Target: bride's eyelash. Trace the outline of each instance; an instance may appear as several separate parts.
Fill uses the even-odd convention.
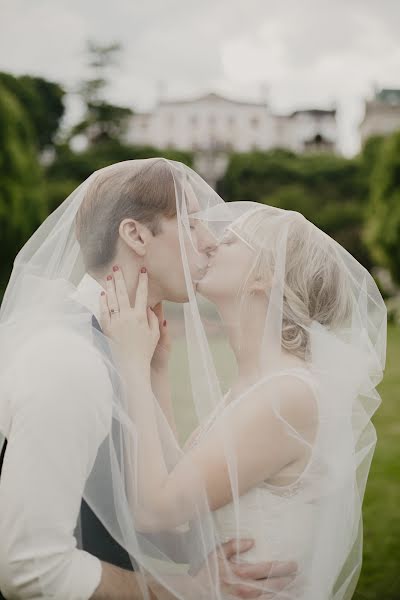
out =
[[[234,237],[231,233],[230,235],[226,235],[221,239],[220,243],[223,244],[228,244],[233,242],[234,241]]]

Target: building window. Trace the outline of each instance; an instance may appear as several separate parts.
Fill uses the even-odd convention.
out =
[[[259,126],[260,120],[259,122],[259,117],[255,116],[250,119],[250,123],[253,129],[257,129]]]
[[[190,119],[190,124],[195,127],[198,123],[198,119],[197,115],[192,115]]]
[[[233,127],[235,124],[235,119],[232,115],[228,117],[227,122],[229,127]]]

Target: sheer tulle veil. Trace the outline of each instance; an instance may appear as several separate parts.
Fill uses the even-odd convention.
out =
[[[362,561],[362,500],[377,437],[371,419],[381,400],[375,386],[382,380],[386,346],[386,308],[373,278],[347,251],[298,213],[249,202],[225,202],[190,167],[162,158],[126,161],[93,173],[49,216],[18,254],[0,311],[0,439],[11,435],[14,400],[1,393],[1,388],[25,369],[19,358],[23,346],[41,331],[56,327],[67,328],[97,348],[108,369],[113,390],[104,417],[109,423],[109,432],[102,443],[81,494],[112,536],[125,548],[143,579],[143,596],[149,599],[148,586],[161,597],[188,599],[229,598],[228,592],[221,592],[217,555],[226,539],[252,537],[257,541],[249,560],[297,560],[299,575],[282,590],[270,590],[270,598],[320,600],[351,598],[357,581]],[[108,182],[108,198],[120,197],[127,203],[132,181],[138,190],[147,189],[148,179],[172,190],[180,252],[179,264],[171,266],[185,282],[185,297],[179,302],[164,302],[172,336],[171,383],[179,435],[176,439],[155,395],[146,402],[152,402],[164,467],[171,473],[183,460],[192,465],[183,490],[186,514],[179,502],[165,520],[142,493],[147,457],[143,449],[140,419],[135,423],[127,403],[144,401],[130,396],[110,340],[94,326],[91,312],[72,298],[87,270],[88,253],[100,263],[106,237],[99,238],[102,223],[85,221],[86,240],[81,237],[82,209],[96,188],[95,202],[102,202],[102,182]],[[262,401],[285,441],[303,446],[305,460],[284,471],[288,483],[277,484],[279,473],[241,493],[240,470],[241,458],[227,415],[240,408],[245,421]],[[200,255],[196,240],[205,233],[215,241],[215,255],[210,256],[210,271],[217,264],[219,244],[240,243],[246,250],[249,262],[237,290],[230,286],[228,269],[214,287],[193,279],[193,264]],[[230,484],[230,497],[226,505],[213,510],[202,473],[191,453],[216,427]],[[313,428],[297,427],[285,395],[289,385],[291,392],[290,406],[296,405],[296,390],[305,385],[311,396]],[[257,339],[254,369],[247,385],[236,390],[237,372],[236,357]],[[262,316],[253,332],[255,301]],[[115,203],[100,218],[112,222]],[[253,583],[255,589],[268,590],[268,580]],[[192,433],[192,441],[183,449],[183,443]],[[191,491],[189,509],[185,489]],[[231,350],[233,330],[236,355]]]

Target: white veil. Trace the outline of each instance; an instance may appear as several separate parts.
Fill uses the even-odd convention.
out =
[[[254,588],[276,599],[339,600],[351,597],[361,566],[362,532],[361,505],[376,438],[371,418],[380,400],[375,388],[381,379],[385,361],[386,309],[371,275],[341,247],[298,214],[248,202],[226,203],[189,167],[161,158],[118,163],[94,173],[46,220],[17,256],[0,312],[0,387],[22,370],[21,348],[41,331],[55,327],[67,328],[96,348],[110,375],[111,388],[104,414],[107,430],[81,493],[87,503],[116,541],[127,551],[136,570],[142,574],[143,598],[149,598],[148,587],[160,598],[199,599],[230,598],[228,587],[222,588],[220,578],[221,545],[229,539],[252,537],[256,543],[248,561],[296,560],[299,575],[278,591],[270,580],[252,581]],[[192,441],[183,450],[171,429],[155,395],[147,399],[132,397],[112,353],[113,344],[93,324],[93,314],[72,299],[86,269],[77,227],[88,193],[100,181],[111,180],[111,195],[122,195],[132,180],[145,187],[148,177],[161,177],[161,187],[172,183],[181,256],[180,268],[186,284],[186,303],[166,306],[173,335],[173,393],[180,393],[177,420],[184,414],[181,442],[193,431]],[[230,305],[229,320],[208,301],[197,297],[190,266],[197,249],[193,231],[197,229],[215,238],[216,247],[227,230],[252,252],[250,268]],[[253,411],[262,410],[263,401],[268,407],[266,428],[279,429],[281,443],[294,446],[304,460],[271,474],[271,481],[287,480],[286,484],[257,481],[243,492],[240,478],[242,457],[237,454],[238,440],[227,416],[238,408],[250,428]],[[158,453],[162,468],[169,474],[184,466],[184,485],[175,493],[179,502],[162,512],[144,492],[149,455],[144,451],[140,417],[136,422],[128,406],[136,403],[138,411],[144,401],[152,403],[159,439]],[[235,389],[235,362],[224,332],[234,327],[239,354],[253,319],[248,310],[254,297],[263,298],[265,309],[256,368],[247,386]],[[230,491],[225,504],[213,510],[204,470],[199,465],[197,453],[212,430],[217,431]],[[7,439],[13,415],[12,401],[0,390],[0,431]],[[296,388],[312,390],[310,422],[302,422],[301,406],[296,412]],[[96,237],[89,240],[92,256],[104,246]],[[42,596],[49,594],[48,581],[40,581]],[[232,572],[231,582],[239,581]],[[226,414],[225,399],[230,398]]]

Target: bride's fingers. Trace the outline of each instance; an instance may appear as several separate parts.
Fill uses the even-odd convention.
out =
[[[162,302],[160,302],[153,307],[153,311],[156,315],[161,326],[164,320],[164,315]]]
[[[137,290],[136,293],[135,305],[134,306],[135,310],[138,314],[145,318],[147,317],[147,311],[148,289],[148,278],[146,269],[143,267],[139,273]]]
[[[160,336],[160,325],[157,317],[153,311],[149,306],[147,310],[148,321],[151,332],[154,333],[155,337]]]
[[[124,277],[122,271],[117,265],[113,267],[115,287],[117,302],[119,306],[120,311],[129,310],[131,307],[130,303],[127,289]]]
[[[119,306],[116,294],[114,281],[112,275],[108,275],[106,279],[106,283],[107,301],[111,316],[119,313]]]
[[[107,330],[110,324],[110,314],[107,300],[107,296],[105,291],[102,291],[100,297],[100,325],[103,331]]]
[[[170,341],[167,326],[167,322],[164,316],[164,311],[162,302],[160,302],[153,307],[153,311],[158,318],[160,338],[159,340],[161,344],[167,347],[170,345]]]

